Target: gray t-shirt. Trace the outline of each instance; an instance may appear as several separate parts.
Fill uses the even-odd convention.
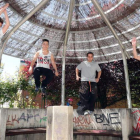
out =
[[[81,81],[86,81],[97,82],[95,81],[96,71],[99,71],[97,72],[101,71],[100,67],[99,67],[98,63],[94,62],[95,61],[90,62],[86,61],[84,61],[80,63],[77,67],[78,70],[81,70]]]

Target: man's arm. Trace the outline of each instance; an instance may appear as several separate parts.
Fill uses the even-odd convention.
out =
[[[97,84],[98,83],[101,75],[101,71],[98,72],[98,77],[96,79]]]
[[[81,72],[83,63],[82,61],[76,68],[76,79],[78,82],[80,78],[79,75],[79,69]]]
[[[38,51],[34,56],[32,61],[31,64],[30,68],[29,69],[29,73],[32,74],[33,72],[33,67],[38,57],[39,53]]]
[[[140,60],[140,56],[137,55],[136,46],[137,43],[136,38],[133,38],[132,41],[133,50],[133,54],[135,59]]]
[[[6,9],[4,12],[6,21],[6,23],[2,29],[3,33],[4,34],[5,34],[10,25],[9,19],[8,16]]]
[[[10,3],[5,4],[4,6],[0,8],[0,15],[8,8],[9,4]]]
[[[55,75],[58,76],[59,75],[57,69],[56,63],[55,62],[54,57],[51,53],[51,61],[52,65],[55,70]]]
[[[76,79],[78,82],[80,78],[79,75],[79,71],[76,67]]]

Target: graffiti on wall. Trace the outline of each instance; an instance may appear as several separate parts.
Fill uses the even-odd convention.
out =
[[[87,127],[91,124],[95,122],[95,123],[109,126],[115,124],[121,124],[119,116],[119,113],[107,113],[106,115],[102,113],[103,114],[94,114],[91,116],[92,115],[82,116],[75,117],[74,116],[73,121],[76,127],[80,127],[78,126],[82,127],[85,126],[83,127]]]
[[[137,133],[137,134],[140,133],[140,110],[136,110],[136,111],[132,112],[133,115],[136,115],[137,114],[138,115],[137,123],[136,123],[136,126],[133,126],[134,133]],[[138,114],[137,113],[138,113]]]
[[[15,122],[19,123],[19,121],[16,115],[11,115],[13,116],[8,115],[8,117],[6,125],[14,125],[14,121]]]
[[[111,112],[109,113],[105,113],[107,114],[101,113],[95,113],[91,115],[83,116],[77,116],[73,118],[73,122],[75,127],[89,127],[94,125],[92,124],[100,124],[104,126],[108,126],[120,124],[119,125],[121,124],[120,119],[119,113],[115,112]],[[47,115],[45,112],[44,115],[42,115],[39,113],[29,113],[21,112],[19,116],[18,114],[18,118],[16,113],[14,114],[8,115],[7,120],[7,126],[13,126],[19,124],[20,126],[20,122],[23,123],[23,122],[30,123],[41,123],[39,124],[46,122],[47,122]]]
[[[12,115],[8,115],[7,120],[7,121],[6,125],[9,126],[14,126],[14,124],[17,124],[18,122],[18,124],[22,121],[27,122],[27,123],[33,120],[31,119],[34,119],[34,121],[42,123],[42,122],[46,122],[47,120],[47,116],[46,112],[45,115],[43,117],[39,115],[39,113],[36,114],[28,113],[27,114],[23,112],[24,113],[21,113],[20,117],[16,117],[18,116],[16,114]]]

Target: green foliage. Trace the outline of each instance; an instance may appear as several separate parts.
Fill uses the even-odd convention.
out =
[[[16,82],[13,80],[11,81],[0,81],[0,104],[2,104],[2,105],[6,102],[11,102],[9,101],[13,102],[15,97],[16,97],[16,94],[18,90],[18,86]]]
[[[24,75],[20,75],[18,79],[17,80],[17,81],[13,79],[11,81],[10,79],[4,80],[1,79],[0,84],[0,104],[2,105],[7,102],[9,102],[10,109],[11,108],[17,107],[20,108],[36,108],[35,103],[35,99],[37,95],[35,92],[35,85],[30,85],[28,81],[32,79],[27,79]],[[27,91],[29,92],[29,96],[28,100],[24,97],[22,92],[24,92]]]

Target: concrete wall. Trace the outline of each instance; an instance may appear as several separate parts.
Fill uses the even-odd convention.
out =
[[[4,140],[5,139],[6,125],[6,117],[7,111],[4,109],[0,109],[0,140]]]
[[[133,117],[133,133],[138,134],[140,134],[140,108],[136,108],[132,109],[131,113]]]
[[[74,116],[73,121],[74,129],[89,129],[108,130],[112,130],[121,131],[124,126],[127,128],[129,126],[131,129],[131,123],[132,123],[133,133],[140,133],[140,109],[138,108],[136,108],[131,110],[127,109],[96,109],[92,115],[82,116],[78,116],[78,115],[75,109],[74,112]],[[6,118],[6,129],[15,129],[22,128],[41,127],[46,127],[47,121],[47,110],[45,109],[0,109],[0,121],[1,127],[5,128],[4,127],[4,121]],[[122,123],[122,119],[123,121],[123,122],[128,119],[128,117],[129,115],[129,120],[133,120],[132,121],[130,124],[130,121],[126,121],[125,123]],[[124,114],[130,114],[125,116]],[[1,113],[4,111],[6,113]],[[2,133],[1,130],[0,133]]]
[[[46,140],[46,134],[44,133],[41,133],[37,134],[30,134],[20,135],[10,136],[6,136],[6,139],[4,140]]]
[[[39,127],[46,127],[47,119],[47,110],[45,109],[7,109],[7,115],[6,119],[7,117],[6,129],[11,129],[24,128]]]
[[[46,140],[46,134],[44,133],[40,133],[42,134],[29,134],[23,135],[11,136],[7,136],[5,140]],[[74,136],[73,140],[123,140],[120,138],[115,137],[101,136],[94,136],[88,135],[90,136],[76,135],[78,136]]]
[[[74,117],[73,119],[74,129],[93,129],[112,130],[121,131],[122,128],[121,123],[121,111],[126,110],[124,109],[96,109],[92,115],[84,116],[79,116],[76,111],[75,109],[74,112]],[[35,127],[46,127],[47,117],[47,110],[45,109],[6,109],[7,114],[6,119],[6,129],[26,128]],[[140,121],[140,109],[134,108],[136,109],[132,109],[132,113],[131,114],[133,118],[132,120],[133,122],[133,130],[135,133],[139,133],[140,127],[139,123]]]
[[[96,109],[92,115],[84,116],[79,116],[76,111],[75,109],[74,112],[74,116],[73,121],[74,125],[74,129],[93,129],[110,130],[114,130],[121,131],[121,118],[120,109]],[[7,117],[6,129],[26,128],[35,127],[46,127],[47,117],[47,110],[43,109],[7,109]]]
[[[121,126],[121,113],[120,109],[96,109],[92,115],[82,116],[78,116],[77,112],[76,111],[75,109],[74,112],[74,116],[73,120],[74,124],[74,129],[92,129],[97,130],[95,129],[102,130],[112,130],[121,131],[122,127]]]
[[[86,136],[82,135],[78,135],[73,137],[75,138],[72,140],[123,140],[120,138],[116,137],[102,136],[91,136],[93,135]]]

